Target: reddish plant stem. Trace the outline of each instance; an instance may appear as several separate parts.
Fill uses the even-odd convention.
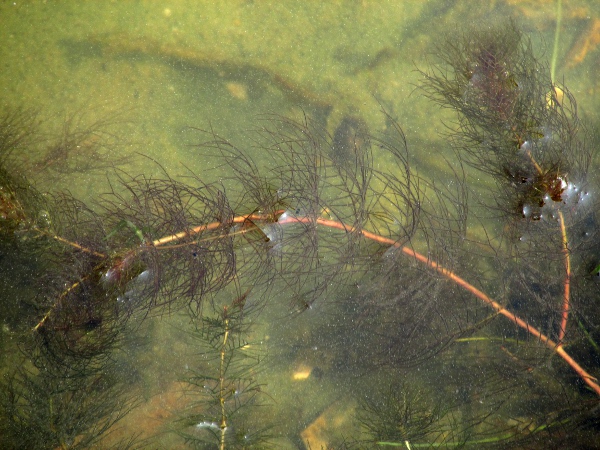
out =
[[[558,344],[562,346],[566,331],[568,321],[570,306],[570,283],[571,273],[570,258],[568,246],[568,242],[564,217],[561,211],[558,211],[562,238],[562,251],[564,255],[565,269],[564,293],[563,298],[562,317],[559,334]]]
[[[542,342],[566,361],[572,368],[595,393],[600,396],[600,385],[596,384],[597,379],[584,370],[564,349],[560,341],[564,335],[569,309],[570,271],[570,260],[568,252],[564,220],[561,213],[561,229],[563,233],[563,251],[566,252],[565,261],[567,272],[565,283],[564,303],[561,330],[561,338],[557,343],[489,297],[483,292],[465,280],[436,262],[408,247],[400,244],[395,240],[364,230],[359,230],[362,236],[373,241],[398,248],[406,255],[433,269],[475,296],[514,323]],[[279,211],[272,215],[252,214],[234,217],[231,222],[238,224],[250,221],[276,222],[281,225],[293,223],[313,223],[330,228],[338,229],[348,233],[356,231],[355,228],[338,221],[322,218],[295,217],[288,215],[276,220],[283,211]],[[155,240],[150,244],[156,247],[171,243],[188,236],[199,234],[204,231],[217,229],[224,224],[218,222],[212,223],[195,227],[191,229]],[[50,312],[49,311],[35,328],[45,321]],[[242,234],[246,231],[240,230]],[[79,248],[79,244],[74,244]]]
[[[561,344],[553,341],[537,329],[508,310],[471,284],[448,269],[425,256],[406,246],[401,245],[392,239],[369,232],[365,230],[360,230],[361,235],[366,238],[382,244],[397,247],[406,255],[413,258],[438,272],[472,294],[514,323],[542,342],[550,349],[562,357],[595,393],[600,396],[600,385],[596,384],[597,379],[586,371],[566,352]],[[278,222],[282,225],[286,223],[306,223],[315,222],[320,225],[349,232],[355,231],[355,229],[340,222],[322,218],[313,219],[288,216]],[[565,283],[565,298],[567,310],[563,309],[563,320],[565,324],[568,317],[568,301],[570,272],[569,259],[565,258],[568,266],[567,279]],[[566,249],[566,233],[564,233],[565,243]]]
[[[152,246],[159,247],[165,244],[173,242],[188,236],[196,235],[204,231],[217,229],[223,225],[221,222],[213,222],[208,224],[197,226],[187,231],[184,231],[168,236],[152,241]],[[237,216],[232,219],[232,223],[237,223],[235,224],[243,223],[249,220],[265,221],[265,215],[257,214],[250,214],[243,216]],[[284,211],[279,211],[275,213],[275,217],[277,217]]]
[[[568,239],[564,217],[563,213],[559,209],[558,214],[562,240],[562,252],[564,256],[565,268],[565,275],[563,301],[560,330],[559,331],[558,345],[563,345],[563,342],[567,326],[570,307],[570,281],[571,273],[570,256],[568,246]],[[541,177],[545,173],[539,164],[528,149],[526,154],[534,166],[537,172]]]

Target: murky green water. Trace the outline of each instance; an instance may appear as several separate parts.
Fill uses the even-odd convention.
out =
[[[533,41],[537,53],[551,59],[556,22],[556,5],[500,2],[491,7],[463,1],[357,2],[176,2],[3,3],[0,7],[0,102],[6,110],[21,107],[39,111],[42,134],[51,140],[64,133],[100,126],[101,132],[88,135],[82,145],[92,146],[96,139],[109,140],[98,157],[97,170],[60,172],[49,159],[47,172],[28,174],[43,192],[67,190],[86,203],[112,188],[119,174],[170,177],[190,183],[219,181],[230,174],[212,149],[200,145],[218,135],[246,151],[266,173],[277,169],[256,129],[269,124],[269,117],[312,118],[316,127],[333,136],[345,119],[352,118],[374,134],[389,132],[394,118],[406,134],[410,163],[417,174],[444,186],[453,176],[445,160],[455,158],[445,133],[456,116],[425,98],[419,87],[436,45],[450,33],[485,21],[500,23],[513,16]],[[185,440],[173,429],[217,443],[197,448],[218,448],[222,414],[204,384],[186,384],[196,373],[219,379],[221,354],[239,356],[240,363],[227,374],[239,387],[231,398],[243,413],[230,416],[225,442],[228,449],[241,432],[240,449],[262,430],[272,448],[377,448],[377,440],[399,447],[458,446],[469,442],[502,446],[502,438],[520,429],[539,435],[540,448],[544,448],[545,428],[560,427],[562,419],[547,397],[534,396],[531,403],[517,401],[529,387],[497,377],[490,360],[504,357],[513,371],[543,371],[505,342],[528,338],[475,299],[458,293],[454,302],[465,307],[455,313],[433,308],[426,299],[460,290],[437,281],[401,295],[414,298],[412,314],[419,314],[419,302],[426,306],[421,314],[444,315],[450,330],[453,322],[481,323],[466,334],[449,335],[447,346],[437,343],[402,362],[402,354],[420,346],[390,338],[389,323],[411,327],[397,317],[410,313],[378,294],[369,295],[372,279],[344,272],[344,284],[331,280],[324,295],[301,314],[292,289],[280,280],[252,291],[247,302],[261,306],[245,318],[248,329],[243,333],[231,332],[230,339],[241,339],[233,349],[222,342],[229,325],[222,321],[207,350],[207,337],[188,334],[201,322],[182,311],[144,319],[136,316],[117,360],[139,404],[117,424],[123,426],[95,446],[102,449],[137,436],[139,446],[150,448],[185,448]],[[556,78],[565,82],[578,100],[581,115],[593,119],[599,103],[600,80],[595,72],[600,50],[591,48],[581,63],[574,64],[580,41],[598,15],[591,2],[563,6]],[[531,391],[563,392],[568,401],[594,406],[594,401],[560,359],[546,355],[548,363],[561,368],[530,377]],[[207,317],[219,317],[224,307],[245,292],[252,280],[240,279],[203,308]],[[494,295],[506,292],[489,261],[476,285]],[[14,342],[22,339],[11,319],[4,318],[3,343],[8,355],[14,355]],[[397,418],[407,417],[409,403],[425,433],[404,434]],[[494,183],[467,167],[466,172],[476,202],[478,193]],[[472,223],[466,239],[501,247],[498,236],[484,236],[478,223]],[[375,146],[373,168],[384,170],[390,165],[389,156]],[[598,353],[580,355],[589,372],[598,375]],[[546,407],[558,418],[543,423],[530,411]],[[418,282],[420,269],[408,261],[406,283]],[[373,250],[373,267],[385,266],[384,246]],[[471,258],[463,267],[479,267],[480,249],[473,243]],[[579,325],[595,336],[599,321],[579,319]],[[6,355],[2,362],[8,367],[16,359]],[[377,439],[368,432],[387,428]],[[239,189],[225,179],[228,193]],[[76,440],[63,443],[64,449],[78,444]],[[205,404],[192,403],[204,395]],[[490,416],[481,420],[489,404]],[[424,248],[421,236],[414,245]],[[403,329],[404,340],[413,335]],[[462,317],[473,313],[477,320]],[[177,419],[188,420],[186,428]]]

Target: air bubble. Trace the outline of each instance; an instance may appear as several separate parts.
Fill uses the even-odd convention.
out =
[[[287,210],[280,215],[277,221],[279,223],[284,223],[292,221],[295,219],[302,217],[302,210],[299,208],[293,208]]]
[[[196,426],[196,428],[201,429],[210,429],[216,431],[220,431],[220,427],[219,426],[216,422],[202,421],[203,422],[199,422]]]
[[[270,252],[280,255],[283,253],[283,248],[284,228],[281,224],[277,223],[272,223],[261,227],[262,232],[264,233],[269,240],[267,244],[270,248]]]
[[[521,150],[525,152],[530,152],[532,148],[532,145],[530,141],[528,139],[521,144],[520,149]]]
[[[147,282],[151,279],[151,271],[147,269],[146,269],[137,276],[134,280],[134,282],[146,283]]]
[[[546,126],[542,128],[543,136],[541,140],[541,141],[544,145],[548,144],[552,141],[553,137],[553,131],[550,127]]]
[[[283,237],[283,229],[281,225],[277,224],[268,224],[264,226],[263,225],[262,230],[272,244],[275,245],[281,242]]]

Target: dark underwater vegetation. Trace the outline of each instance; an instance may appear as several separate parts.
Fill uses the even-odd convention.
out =
[[[417,67],[419,82],[411,96],[424,97],[448,113],[438,132],[448,152],[436,156],[443,176],[421,170],[415,157],[428,143],[410,141],[394,108],[379,100],[377,126],[354,111],[341,115],[330,98],[305,92],[269,68],[120,38],[96,36],[87,43],[96,52],[143,60],[156,53],[179,70],[227,70],[264,84],[264,78],[301,106],[288,115],[261,113],[241,143],[214,127],[191,123],[184,128],[189,150],[211,162],[210,168],[186,167],[182,177],[156,158],[123,150],[137,143],[119,130],[136,125],[127,108],[95,114],[92,107],[66,113],[60,130],[48,131],[42,110],[4,106],[0,119],[0,295],[2,299],[2,364],[0,392],[0,447],[5,448],[508,448],[597,448],[600,425],[600,250],[598,180],[594,173],[598,133],[595,123],[583,119],[567,81],[558,83],[518,21],[507,20],[450,34],[430,49],[429,66]],[[108,188],[81,196],[60,184],[70,176],[105,173]],[[294,387],[305,382],[316,394],[310,397]],[[369,67],[395,55],[382,52]],[[136,172],[140,159],[153,170]],[[150,373],[168,373],[156,381]]]

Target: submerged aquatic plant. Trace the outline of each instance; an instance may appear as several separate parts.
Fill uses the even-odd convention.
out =
[[[39,203],[11,176],[9,152],[24,140],[7,127],[1,156],[4,222],[1,237],[47,264],[40,281],[19,323],[26,366],[38,369],[13,373],[5,384],[5,427],[15,431],[30,418],[26,392],[39,384],[44,392],[72,377],[70,370],[80,368],[78,392],[113,396],[111,387],[98,393],[93,389],[130,321],[187,309],[213,363],[189,379],[208,398],[185,420],[199,430],[181,432],[191,442],[210,441],[222,448],[239,444],[228,425],[237,420],[239,407],[253,402],[262,385],[246,374],[256,366],[234,365],[245,344],[241,337],[251,304],[266,307],[273,294],[291,299],[294,312],[314,309],[331,297],[334,317],[320,336],[335,349],[332,364],[375,376],[381,371],[402,381],[373,392],[359,416],[368,437],[357,436],[358,441],[391,445],[477,445],[532,446],[541,438],[555,446],[572,439],[587,443],[598,424],[597,405],[600,387],[595,377],[598,356],[598,292],[596,280],[600,242],[594,221],[598,204],[587,176],[592,154],[572,96],[564,86],[555,86],[516,26],[510,23],[501,28],[475,32],[439,47],[440,63],[423,73],[425,93],[458,113],[448,134],[462,168],[455,173],[453,192],[416,174],[410,166],[405,135],[390,115],[386,132],[369,134],[360,119],[348,119],[333,137],[307,116],[298,121],[270,116],[256,139],[269,158],[263,166],[222,137],[212,135],[199,147],[224,162],[220,183],[204,183],[198,176],[184,183],[165,175],[154,178],[118,173],[117,182],[92,206],[59,192]],[[97,430],[106,431],[115,415],[109,408],[87,416],[87,429],[68,430],[48,446],[69,446]],[[494,184],[487,192],[475,192],[476,204],[469,203],[469,173],[462,174],[463,163],[489,176]],[[231,287],[241,294],[231,305],[221,297]],[[262,431],[254,435],[257,445],[265,445]],[[61,423],[75,413],[66,407]],[[246,301],[254,292],[262,301]],[[490,217],[501,220],[501,227],[489,221]],[[340,154],[341,141],[350,150]],[[565,364],[549,361],[558,355]]]
[[[205,311],[202,317],[195,320],[195,328],[191,335],[194,343],[194,366],[185,377],[186,388],[193,400],[187,408],[180,413],[182,417],[177,422],[175,431],[183,437],[187,444],[195,448],[203,448],[211,445],[222,450],[229,448],[260,448],[271,447],[268,427],[262,424],[254,412],[267,406],[266,397],[259,380],[262,370],[260,366],[265,356],[260,353],[258,344],[247,340],[251,328],[252,320],[256,319],[256,308],[246,303],[249,291],[247,291],[219,311]]]

